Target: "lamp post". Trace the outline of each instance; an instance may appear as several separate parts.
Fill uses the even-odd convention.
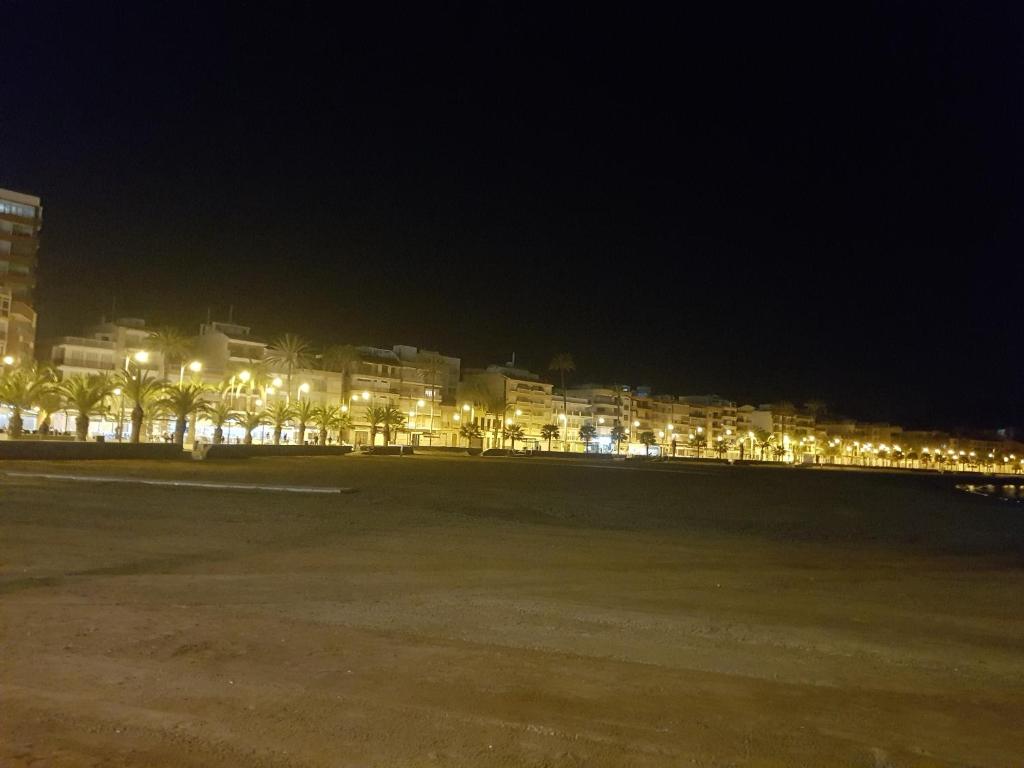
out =
[[[124,413],[124,402],[123,391],[119,386],[113,390],[113,394],[119,398],[119,417],[118,426],[116,432],[117,441],[122,443],[123,439]]]

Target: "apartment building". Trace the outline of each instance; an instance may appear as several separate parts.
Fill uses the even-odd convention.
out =
[[[16,361],[30,360],[35,357],[37,315],[35,309],[36,270],[39,246],[39,235],[42,225],[42,208],[40,197],[0,188],[0,356]]]
[[[41,348],[40,358],[56,367],[64,377],[81,374],[108,373],[124,369],[130,364],[151,371],[159,370],[162,361],[160,355],[148,350],[146,342],[151,332],[142,318],[123,317],[112,321],[105,321],[85,329],[82,336],[63,336],[48,340]],[[135,358],[138,352],[146,352],[146,358],[144,362]]]
[[[499,447],[503,444],[501,428],[504,421],[513,422],[522,427],[527,445],[537,448],[546,447],[547,443],[542,439],[541,430],[545,424],[554,423],[557,402],[557,413],[561,412],[561,398],[553,398],[553,385],[542,381],[538,374],[509,365],[491,365],[484,369],[465,369],[458,393],[458,401],[463,412],[462,419],[467,412],[471,420],[484,432],[483,448]]]

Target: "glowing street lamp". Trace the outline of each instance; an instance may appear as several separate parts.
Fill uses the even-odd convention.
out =
[[[276,388],[280,388],[283,386],[283,382],[281,378],[279,377],[275,377],[272,381],[272,385]]]
[[[243,370],[238,374],[238,378],[244,383],[248,383],[251,378],[251,373],[247,370]]]
[[[10,366],[14,364],[15,360],[12,355],[5,355],[2,359],[4,365]]]
[[[307,382],[303,382],[299,387],[299,392],[303,394],[308,394],[310,390],[310,384]]]

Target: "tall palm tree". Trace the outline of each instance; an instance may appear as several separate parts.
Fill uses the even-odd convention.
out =
[[[701,431],[689,438],[689,443],[696,451],[697,458],[701,458],[702,452],[707,446],[707,438]]]
[[[151,412],[160,394],[162,384],[145,371],[141,370],[134,375],[126,371],[119,372],[117,384],[122,390],[123,396],[132,401],[131,422],[132,426],[131,443],[140,443],[144,419]]]
[[[273,427],[273,439],[275,445],[280,445],[283,428],[294,416],[294,409],[290,404],[285,401],[278,400],[265,412],[270,423]]]
[[[343,415],[348,416],[342,413],[339,406],[326,404],[314,409],[310,416],[311,423],[317,427],[319,431],[319,444],[326,445],[329,432],[331,430],[339,429]]]
[[[372,405],[367,407],[365,418],[370,427],[370,446],[374,445],[376,436],[379,432],[384,419],[386,409],[382,406],[376,406]]]
[[[355,346],[348,344],[342,345],[333,345],[326,348],[323,353],[321,359],[322,367],[326,370],[338,372],[342,374],[341,400],[342,404],[349,405],[350,401],[349,374],[354,370],[360,359],[359,351]]]
[[[155,329],[148,337],[146,343],[152,350],[160,355],[160,376],[161,380],[167,380],[167,364],[169,360],[183,361],[190,352],[192,345],[191,339],[176,328],[168,326]]]
[[[223,428],[228,422],[232,420],[232,410],[229,402],[226,398],[222,398],[215,402],[205,404],[202,413],[214,426],[213,444],[221,444],[223,441]]]
[[[308,398],[304,399],[300,398],[293,406],[293,416],[296,422],[297,436],[296,442],[300,445],[304,444],[305,432],[309,423],[313,421],[318,408],[311,403]]]
[[[76,413],[76,438],[81,441],[87,440],[90,419],[95,415],[101,415],[106,412],[107,398],[114,388],[113,379],[107,374],[90,374],[73,376],[60,383],[60,390],[67,403],[67,407]]]
[[[447,364],[443,357],[435,353],[428,353],[418,364],[420,368],[420,375],[430,394],[430,429],[427,440],[432,441],[434,422],[435,405],[437,398],[437,390],[447,371]]]
[[[266,351],[264,359],[274,365],[279,365],[284,367],[286,371],[286,399],[290,401],[292,374],[295,369],[309,368],[313,351],[311,344],[300,336],[290,333],[286,333],[276,339]]]
[[[563,401],[563,418],[568,424],[567,413],[567,402],[566,375],[576,369],[575,363],[570,353],[559,353],[554,356],[549,364],[549,370],[558,371],[560,375]],[[566,451],[568,446],[565,446]]]
[[[406,415],[397,407],[389,404],[384,409],[382,416],[381,422],[384,434],[384,440],[386,445],[390,444],[393,437],[397,436],[395,433],[403,427],[406,421]]]
[[[256,411],[246,410],[233,413],[233,417],[235,422],[245,431],[244,444],[251,445],[253,440],[252,435],[253,431],[268,422],[267,414],[264,410]]]
[[[620,425],[614,425],[610,432],[611,438],[616,442],[616,452],[617,454],[621,453],[621,442],[626,436],[626,430],[624,426]]]
[[[9,422],[10,435],[15,438],[20,437],[23,431],[23,412],[39,405],[41,400],[54,390],[56,383],[56,374],[52,369],[37,365],[35,362],[5,373],[0,379],[0,401],[9,405],[12,412]]]
[[[591,424],[585,424],[580,427],[578,431],[579,437],[582,442],[584,442],[585,449],[585,453],[589,453],[589,447],[591,442],[595,437],[597,433],[597,428]]]
[[[551,423],[542,426],[540,432],[542,439],[546,439],[548,443],[548,451],[551,452],[551,444],[552,440],[560,438],[560,433],[558,425]]]
[[[523,428],[519,424],[513,423],[505,425],[504,430],[504,436],[511,441],[511,450],[514,451],[516,440],[523,440],[525,437]]]
[[[171,384],[164,387],[158,400],[158,407],[172,415],[175,420],[174,441],[179,447],[183,446],[188,421],[191,416],[204,411],[206,406],[205,396],[210,392],[206,386],[196,383],[186,382],[181,384]]]
[[[467,447],[471,447],[473,440],[477,440],[482,438],[482,432],[478,424],[472,423],[463,423],[459,429],[459,436],[467,440]]]

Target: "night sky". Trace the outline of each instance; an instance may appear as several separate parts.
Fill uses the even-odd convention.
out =
[[[516,359],[541,371],[556,350],[575,354],[579,380],[626,381],[676,393],[716,392],[742,402],[823,399],[837,412],[916,425],[995,427],[1024,422],[1021,348],[1024,19],[1017,3],[820,3],[805,6],[714,4],[718,11],[592,4],[554,12],[550,4],[365,4],[326,15],[301,2],[217,8],[217,3],[120,4],[7,0],[3,5],[0,185],[42,195],[46,211],[38,295],[41,337],[73,332],[111,310],[192,329],[211,312],[251,324],[261,337],[292,330],[320,342],[409,343],[461,355],[470,366]]]

